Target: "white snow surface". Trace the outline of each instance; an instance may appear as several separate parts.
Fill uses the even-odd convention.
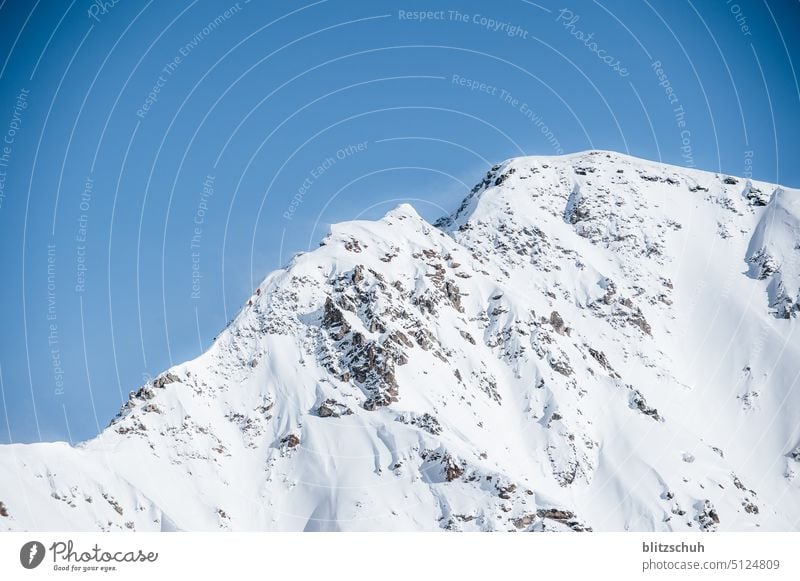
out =
[[[594,151],[565,156],[516,158],[492,168],[453,214],[431,225],[405,204],[378,220],[336,224],[317,250],[297,256],[286,268],[269,274],[251,299],[203,356],[172,368],[137,391],[100,436],[75,446],[59,442],[0,446],[0,530],[206,530],[707,531],[800,530],[800,345],[797,316],[800,298],[800,191],[769,184],[647,161],[609,152]]]

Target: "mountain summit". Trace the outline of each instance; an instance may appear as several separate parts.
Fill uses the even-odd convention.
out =
[[[800,530],[800,342],[796,338],[800,300],[800,191],[755,181],[665,165],[609,152],[595,151],[566,156],[516,158],[493,167],[453,214],[430,225],[405,204],[378,220],[336,224],[317,250],[297,256],[286,268],[272,273],[204,355],[172,368],[136,392],[100,436],[74,447],[61,443],[0,446],[0,530],[589,530],[692,531]]]

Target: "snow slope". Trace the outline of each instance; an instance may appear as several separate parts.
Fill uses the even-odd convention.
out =
[[[431,226],[404,204],[378,221],[338,223],[318,247],[266,278],[253,298],[203,356],[174,368],[137,390],[103,434],[83,444],[48,443],[0,446],[0,530],[645,530],[800,530],[800,342],[796,336],[800,298],[800,191],[597,151],[565,156],[516,158],[492,168],[453,214]]]

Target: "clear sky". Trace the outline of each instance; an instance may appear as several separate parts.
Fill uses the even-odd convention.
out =
[[[268,272],[285,264],[294,252],[315,247],[330,223],[358,217],[377,218],[400,202],[410,202],[429,220],[451,211],[491,164],[519,155],[545,155],[608,148],[640,157],[800,186],[800,35],[800,3],[793,0],[652,0],[445,2],[324,1],[0,0],[0,239],[3,251],[0,292],[0,441],[85,440],[107,425],[129,392],[166,368],[202,353]]]

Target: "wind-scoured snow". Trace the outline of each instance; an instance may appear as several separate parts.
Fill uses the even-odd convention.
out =
[[[665,165],[608,152],[590,152],[566,156],[515,158],[492,168],[453,214],[431,225],[405,204],[378,220],[336,224],[317,250],[297,256],[285,269],[272,273],[204,355],[171,369],[138,390],[104,432],[79,446],[51,443],[0,446],[0,530],[637,530],[641,531],[800,530],[800,341],[796,335],[800,305],[800,191],[759,182]]]

